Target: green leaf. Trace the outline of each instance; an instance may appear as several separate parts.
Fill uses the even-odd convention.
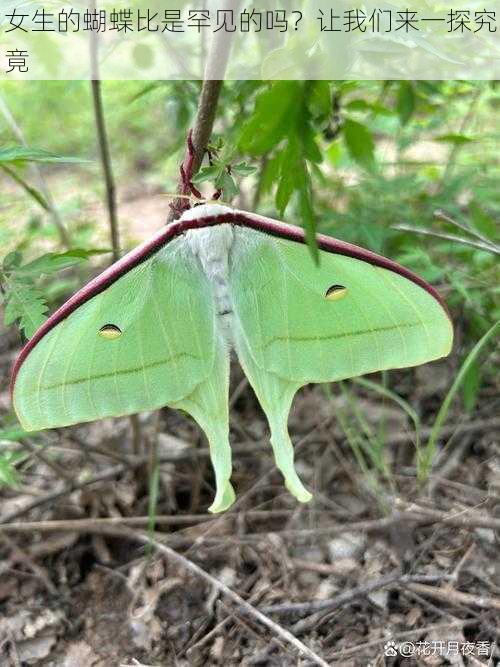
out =
[[[68,251],[64,253],[47,253],[32,261],[25,265],[18,268],[16,273],[23,275],[39,276],[43,274],[50,274],[83,262],[87,259],[86,258]]]
[[[15,464],[25,456],[22,452],[5,452],[0,457],[0,486],[15,486],[19,481],[19,476],[15,467]]]
[[[306,124],[302,129],[301,139],[302,141],[305,156],[309,161],[317,164],[322,162],[323,156],[317,145],[314,132],[310,125]]]
[[[275,201],[279,214],[283,215],[293,193],[299,186],[303,179],[305,165],[303,160],[300,155],[299,144],[295,138],[291,138],[282,153],[279,178]]]
[[[28,162],[59,163],[82,163],[88,161],[74,157],[68,157],[60,156],[54,153],[41,149],[19,146],[13,146],[8,148],[0,149],[0,163],[11,163],[18,164]]]
[[[412,82],[408,81],[401,81],[398,88],[397,103],[396,109],[400,122],[402,126],[406,125],[412,116],[415,110],[416,102],[415,94]]]
[[[256,172],[256,167],[249,165],[245,162],[242,162],[238,164],[231,167],[231,172],[241,176],[247,176],[252,174]]]
[[[340,142],[336,139],[331,143],[326,152],[328,160],[332,166],[337,167],[340,165],[342,157],[342,147]]]
[[[274,184],[278,182],[281,171],[281,167],[283,156],[283,152],[277,152],[275,155],[265,162],[263,172],[262,171],[260,186],[262,194],[265,194],[271,192]]]
[[[316,223],[313,210],[312,200],[310,188],[306,185],[299,191],[299,209],[301,217],[301,224],[305,227],[306,240],[309,250],[315,263],[319,264],[319,254],[316,237]]]
[[[472,414],[475,408],[481,384],[481,376],[479,364],[475,361],[470,367],[464,378],[462,391],[465,410],[468,414]]]
[[[192,182],[196,184],[201,183],[207,181],[214,181],[221,176],[224,166],[219,163],[212,165],[201,168],[197,174],[192,177]]]
[[[48,308],[41,293],[30,283],[27,284],[16,280],[10,280],[7,285],[6,292],[6,299],[7,303],[4,312],[4,325],[9,326],[19,319],[19,326],[24,332],[27,338],[30,338],[46,319],[46,315]]]
[[[357,99],[353,100],[344,105],[344,109],[351,111],[368,111],[371,109],[371,105],[366,100],[362,99]]]
[[[19,425],[16,426],[0,429],[0,441],[9,442],[17,442],[28,436],[28,433]]]
[[[285,136],[289,128],[295,125],[297,109],[297,100],[301,95],[301,82],[295,81],[276,81],[257,98],[253,114],[245,124],[240,135],[239,146],[242,151],[255,155],[264,154],[279,143]]]
[[[435,137],[434,141],[444,142],[445,143],[450,143],[456,145],[461,145],[475,141],[475,139],[462,134],[456,134],[450,133]]]
[[[18,249],[7,254],[4,259],[2,265],[4,271],[9,271],[13,270],[17,268],[21,265],[23,257],[22,253]]]
[[[112,249],[108,248],[92,248],[88,249],[82,248],[74,248],[70,250],[61,254],[70,257],[77,257],[85,259],[89,258],[93,256],[104,254],[108,254],[112,252]]]
[[[221,188],[223,192],[223,196],[225,200],[229,200],[238,194],[238,189],[232,176],[225,171],[222,176],[216,183],[216,187]]]
[[[330,88],[330,83],[327,81],[320,80],[311,82],[310,81],[308,107],[314,112],[319,115],[326,116],[328,117],[332,111],[332,96]]]
[[[354,160],[363,167],[369,170],[373,169],[374,165],[374,143],[372,134],[366,126],[349,118],[344,121],[342,130],[344,139],[349,153]]]

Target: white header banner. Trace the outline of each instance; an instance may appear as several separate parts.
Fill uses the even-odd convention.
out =
[[[416,1],[412,3],[328,2],[324,0],[270,1],[249,4],[238,0],[201,0],[195,4],[172,0],[84,1],[79,2],[0,0],[0,79],[159,79],[381,79],[498,79],[500,72],[500,2],[487,0],[445,4]]]

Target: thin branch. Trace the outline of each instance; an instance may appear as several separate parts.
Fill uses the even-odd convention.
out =
[[[488,238],[475,229],[453,218],[442,209],[437,209],[433,214],[435,219],[440,220],[457,227],[460,229],[486,243],[486,244],[490,244],[492,242]]]
[[[419,512],[406,511],[383,518],[338,524],[323,528],[303,529],[289,529],[248,533],[234,541],[240,543],[251,543],[263,540],[277,534],[284,540],[299,540],[316,539],[321,536],[337,536],[348,532],[383,533],[393,526],[405,521],[414,528],[442,523],[472,530],[479,527],[485,528],[500,529],[500,519],[478,516],[477,512],[468,516],[447,515],[443,512],[430,515]],[[142,525],[146,523],[145,517],[130,517],[71,520],[61,520],[12,523],[17,519],[31,509],[45,505],[52,500],[68,493],[68,488],[36,499],[28,506],[16,511],[0,519],[0,533],[66,532],[106,534],[107,529],[118,524]],[[204,544],[219,544],[227,541],[227,534],[210,537],[208,529],[203,535],[187,536],[180,533],[156,533],[163,539],[168,539],[169,543],[177,547]],[[240,514],[229,513],[221,517],[215,517],[210,514],[205,515],[205,521],[201,520],[201,515],[192,515],[193,523],[206,523],[207,529],[218,528],[232,517],[236,519]],[[179,525],[185,517],[171,517],[167,516],[156,517],[156,524]],[[95,477],[86,482],[73,485],[73,490],[110,478],[103,473],[98,481]],[[241,512],[242,516],[252,517],[251,513]]]
[[[198,171],[201,166],[212,132],[219,98],[223,82],[219,80],[205,80],[203,83],[196,117],[193,129],[188,140],[188,144],[181,169],[181,175],[178,185],[178,194],[183,196],[190,195],[189,182]],[[179,197],[171,202],[167,221],[170,222],[178,218],[183,212],[189,208],[189,201],[183,197]]]
[[[419,227],[415,227],[404,224],[399,224],[391,226],[391,228],[396,230],[405,231],[417,234],[434,237],[466,245],[489,252],[496,254],[500,254],[500,247],[492,243],[486,243],[442,232],[437,232]]]
[[[231,35],[220,31],[212,36],[211,48],[207,58],[207,62],[196,116],[193,128],[189,138],[178,184],[178,195],[190,195],[189,182],[198,171],[201,166],[212,132],[225,71],[227,66],[231,45]],[[171,203],[167,223],[177,219],[189,207],[189,203],[186,199],[178,198]],[[240,0],[228,4],[234,12],[239,7]]]
[[[455,590],[447,586],[446,588],[439,588],[427,585],[423,583],[412,583],[407,586],[410,590],[425,596],[425,595],[449,604],[466,605],[471,605],[482,609],[489,610],[494,609],[500,612],[500,598],[487,597],[474,594],[475,595]]]
[[[88,519],[54,520],[25,522],[0,524],[0,534],[5,533],[31,534],[38,531],[45,533],[71,531],[81,533],[102,526],[148,527],[150,516],[118,516],[116,517],[99,517]],[[253,521],[265,521],[290,518],[294,510],[250,510],[218,517],[216,521],[231,523],[242,518]],[[176,526],[188,527],[216,520],[212,514],[181,514],[179,515],[156,515],[155,520],[155,525]]]
[[[105,120],[102,98],[101,82],[99,78],[98,47],[98,35],[91,31],[90,42],[91,76],[91,86],[99,150],[102,168],[105,181],[107,206],[113,257],[113,261],[117,261],[120,256],[120,246],[117,213],[116,196],[116,189],[112,167],[111,158]],[[95,9],[95,2],[92,2],[92,9]]]
[[[289,613],[305,615],[320,611],[323,612],[335,610],[348,604],[357,599],[382,588],[411,583],[421,583],[425,582],[430,583],[439,582],[452,577],[443,574],[433,575],[406,575],[398,571],[383,576],[342,592],[334,598],[301,603],[283,603],[262,607],[264,613],[290,614]]]

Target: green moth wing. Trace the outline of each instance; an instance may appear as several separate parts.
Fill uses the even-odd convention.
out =
[[[215,304],[208,280],[191,253],[185,252],[179,238],[128,271],[111,285],[83,303],[49,330],[30,351],[19,367],[13,389],[13,403],[21,424],[28,431],[69,425],[110,416],[119,416],[157,408],[167,405],[185,410],[196,419],[208,437],[216,472],[217,493],[211,511],[222,511],[234,501],[234,492],[229,481],[231,470],[231,456],[228,438],[228,393],[229,359],[221,339],[216,334]]]
[[[231,280],[232,295],[236,319],[235,344],[240,361],[268,418],[276,460],[292,493],[301,501],[309,500],[310,495],[300,481],[293,467],[293,449],[286,426],[292,399],[297,390],[306,383],[336,381],[376,371],[418,365],[447,355],[451,347],[453,335],[450,319],[443,307],[429,291],[401,274],[363,259],[321,250],[319,266],[314,262],[304,245],[288,239],[274,238],[243,228],[241,243],[235,243]]]

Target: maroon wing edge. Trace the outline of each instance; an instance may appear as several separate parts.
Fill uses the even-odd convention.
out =
[[[246,227],[271,235],[301,243],[306,243],[304,229],[262,216],[242,211],[235,210],[225,213],[174,222],[161,230],[151,238],[130,252],[99,275],[77,292],[48,318],[21,350],[13,366],[10,385],[10,392],[12,397],[16,377],[22,364],[36,344],[53,328],[80,306],[109,287],[127,272],[147,259],[164,247],[169,241],[191,229],[198,229],[225,223],[231,223],[239,226]],[[452,321],[446,304],[436,290],[420,277],[404,267],[389,259],[355,245],[323,235],[316,235],[318,247],[324,251],[359,259],[394,272],[410,280],[424,289],[437,300]]]

